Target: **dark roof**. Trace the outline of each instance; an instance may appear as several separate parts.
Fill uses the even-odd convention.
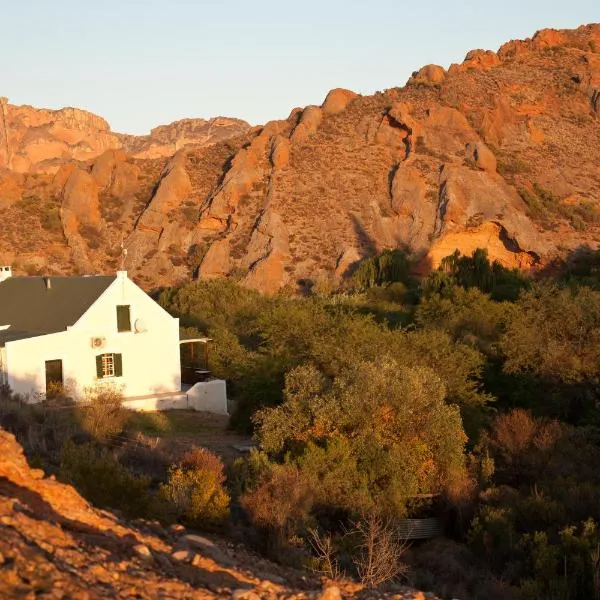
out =
[[[115,280],[115,276],[89,276],[87,277],[11,277],[0,283],[0,326],[10,325],[9,329],[0,331],[0,346],[11,340],[64,331],[67,326],[73,325],[108,287]]]

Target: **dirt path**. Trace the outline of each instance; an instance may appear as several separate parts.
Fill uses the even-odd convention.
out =
[[[137,430],[146,435],[159,437],[163,443],[167,445],[177,452],[182,452],[193,446],[199,446],[207,448],[221,457],[227,465],[245,454],[235,447],[247,447],[253,445],[254,441],[250,436],[241,434],[229,428],[229,417],[210,413],[183,410],[132,414],[129,423],[132,430]]]

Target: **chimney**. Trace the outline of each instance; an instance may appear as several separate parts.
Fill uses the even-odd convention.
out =
[[[49,277],[44,277],[44,283],[47,290],[50,290],[51,288],[51,278]]]
[[[12,277],[12,268],[9,266],[0,266],[0,282],[4,281]]]

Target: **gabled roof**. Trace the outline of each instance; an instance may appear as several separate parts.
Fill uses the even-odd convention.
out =
[[[69,326],[74,325],[108,287],[115,280],[115,276],[86,276],[84,277],[11,277],[0,283],[0,328],[5,325],[10,325],[9,329],[0,329],[0,347],[8,341],[63,331]]]

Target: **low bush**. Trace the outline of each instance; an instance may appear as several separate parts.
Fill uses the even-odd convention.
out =
[[[95,439],[100,440],[106,440],[111,438],[122,431],[127,419],[127,412],[122,406],[122,390],[114,385],[99,385],[84,390],[84,404],[77,408],[76,414],[81,428]]]
[[[143,517],[154,516],[153,498],[149,488],[150,478],[137,476],[121,465],[116,454],[112,451],[92,443],[77,445],[73,441],[69,441],[64,444],[61,452],[60,477],[65,481],[74,485],[81,494],[96,506],[113,508],[121,510],[127,517]]]
[[[203,448],[197,448],[185,454],[180,463],[170,468],[167,482],[161,485],[160,490],[161,499],[167,503],[167,509],[175,519],[180,519],[191,525],[201,527],[213,526],[223,523],[229,515],[229,509],[230,497],[224,486],[225,481],[224,466],[220,459],[214,454]]]

